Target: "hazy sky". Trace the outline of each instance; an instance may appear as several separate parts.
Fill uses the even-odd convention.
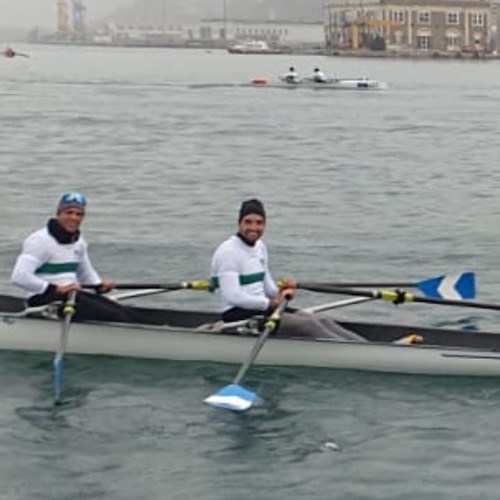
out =
[[[0,0],[0,26],[5,27],[20,28],[28,30],[36,26],[44,28],[55,29],[56,24],[57,0]],[[87,8],[87,18],[89,21],[100,18],[116,8],[133,4],[134,0],[83,0]]]

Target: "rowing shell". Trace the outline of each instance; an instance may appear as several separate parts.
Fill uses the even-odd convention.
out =
[[[251,80],[251,85],[260,87],[275,88],[291,88],[289,89],[300,88],[327,89],[336,90],[334,89],[355,90],[370,90],[383,89],[387,88],[387,84],[383,82],[379,82],[375,80],[365,78],[353,79],[340,79],[330,78],[323,82],[317,82],[310,79],[303,79],[293,83],[282,80],[275,82],[269,82],[266,78],[258,77]]]
[[[500,334],[360,322],[343,322],[340,324],[366,338],[369,342],[343,342],[327,339],[270,337],[256,361],[257,364],[275,366],[298,366],[416,374],[488,376],[500,376]],[[141,308],[142,313],[146,310],[157,320],[161,317],[165,324],[160,326],[140,324],[92,322],[72,324],[66,352],[95,355],[105,355],[189,361],[206,361],[242,364],[255,343],[255,336],[246,332],[233,332],[218,329],[215,313]],[[21,316],[17,307],[9,307],[0,312],[0,349],[13,350],[53,352],[59,341],[60,323],[57,319]],[[421,342],[406,344],[407,339],[417,339]],[[11,303],[20,299],[2,296]]]

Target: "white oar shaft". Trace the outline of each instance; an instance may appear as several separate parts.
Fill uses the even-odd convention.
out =
[[[357,297],[353,298],[340,301],[333,302],[309,307],[302,310],[310,313],[315,313],[333,309],[342,307],[366,302],[374,300],[374,297]]]
[[[76,298],[76,291],[71,291],[68,296],[68,298],[64,305],[63,312],[64,315],[62,323],[62,328],[59,345],[55,355],[53,364],[54,366],[54,398],[57,404],[61,398],[63,379],[63,359],[66,348],[69,329],[72,317],[73,317]]]
[[[347,299],[314,306],[307,307],[299,310],[311,313],[315,313],[342,307],[358,304],[375,300],[373,297],[354,297],[356,298]],[[227,330],[233,329],[247,325],[253,318],[252,318],[231,322],[223,323],[222,321],[210,325],[206,324],[199,328],[201,330],[208,328],[216,332],[221,332]]]
[[[165,289],[145,289],[143,290],[138,290],[111,295],[109,297],[110,299],[118,302],[132,298],[160,294],[169,291]]]

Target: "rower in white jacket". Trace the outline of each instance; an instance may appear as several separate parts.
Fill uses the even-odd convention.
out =
[[[291,66],[286,74],[283,75],[282,80],[286,82],[291,84],[295,84],[300,83],[300,79],[298,73],[295,68],[294,66]]]
[[[281,288],[277,287],[269,270],[267,249],[261,238],[264,232],[266,217],[263,204],[258,199],[249,199],[241,205],[238,223],[238,233],[232,236],[219,245],[213,256],[211,268],[211,277],[212,285],[219,297],[223,322],[232,322],[250,318],[257,315],[268,315],[273,311],[285,296],[293,297],[296,284],[293,278],[284,279]],[[345,329],[326,316],[315,315],[301,311],[287,311],[282,316],[277,335],[302,337],[309,336],[347,341],[364,341],[361,337]]]
[[[325,75],[318,66],[314,70],[312,77],[312,80],[317,83],[324,83],[328,80],[327,79]]]
[[[102,279],[92,266],[87,249],[87,244],[80,232],[80,227],[85,214],[86,204],[86,197],[80,193],[71,192],[63,195],[58,202],[56,217],[49,220],[46,226],[32,233],[25,239],[21,252],[16,261],[11,278],[12,283],[24,289],[28,296],[27,301],[29,306],[37,306],[63,300],[71,290],[81,292],[83,285],[93,286],[98,293],[106,293],[114,287],[113,281],[109,279]],[[82,297],[89,294],[78,294],[77,318],[82,318],[88,311],[84,312],[85,307],[82,303]]]

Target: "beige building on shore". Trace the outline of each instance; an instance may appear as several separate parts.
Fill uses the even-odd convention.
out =
[[[355,51],[364,48],[384,48],[399,51],[441,53],[456,53],[469,52],[478,54],[489,52],[497,48],[492,41],[492,5],[489,1],[473,0],[329,0],[326,5],[325,35],[327,44],[331,49],[343,49]]]

